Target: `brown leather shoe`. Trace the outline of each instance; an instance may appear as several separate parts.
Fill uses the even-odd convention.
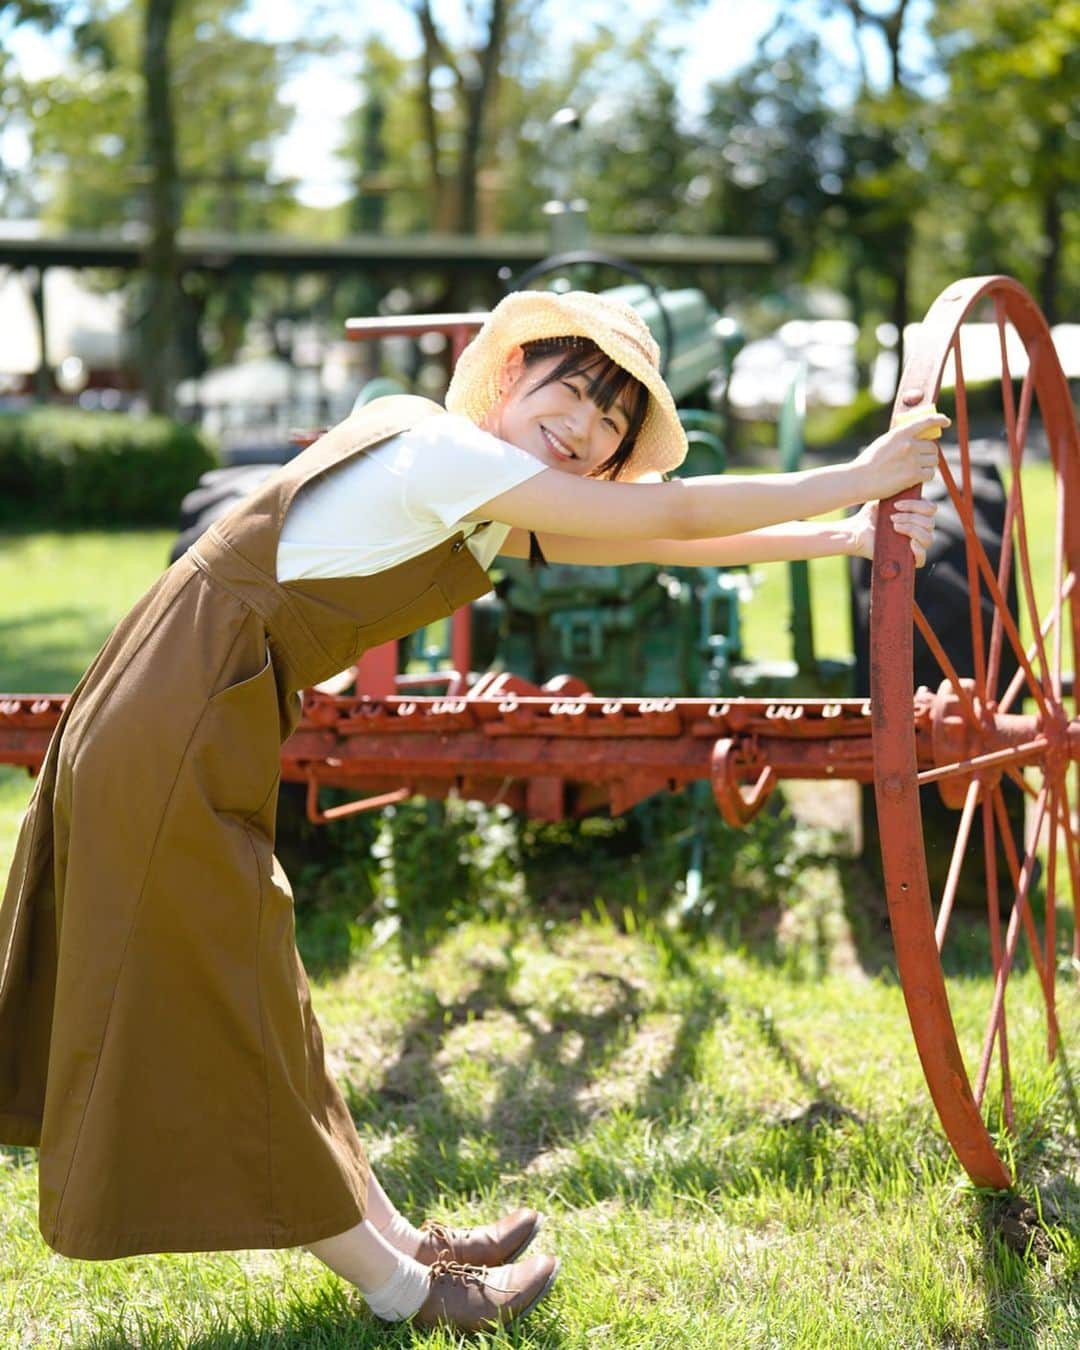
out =
[[[452,1228],[434,1221],[425,1221],[420,1230],[423,1236],[415,1260],[429,1266],[442,1258],[463,1264],[492,1267],[509,1264],[524,1252],[536,1236],[542,1224],[542,1215],[533,1209],[522,1208],[491,1224],[472,1228]]]
[[[559,1269],[559,1262],[550,1256],[536,1255],[517,1264],[488,1268],[441,1260],[433,1264],[430,1270],[431,1291],[412,1320],[420,1326],[448,1325],[467,1332],[490,1329],[524,1315],[549,1291]]]

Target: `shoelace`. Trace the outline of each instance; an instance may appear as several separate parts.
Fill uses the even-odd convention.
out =
[[[449,1249],[453,1248],[454,1244],[464,1233],[460,1230],[455,1230],[438,1221],[432,1220],[426,1220],[421,1226],[421,1231],[430,1233],[434,1239]]]
[[[440,1256],[429,1268],[431,1282],[444,1277],[452,1281],[483,1286],[488,1272],[487,1267],[463,1264]]]

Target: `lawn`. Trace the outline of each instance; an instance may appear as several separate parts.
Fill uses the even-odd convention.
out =
[[[647,847],[629,831],[587,845],[574,831],[535,836],[499,814],[423,822],[419,809],[410,816],[426,849],[395,853],[394,823],[364,825],[376,853],[374,924],[360,915],[358,847],[327,877],[296,866],[299,936],[332,1064],[384,1184],[408,1215],[467,1222],[524,1202],[547,1212],[543,1245],[564,1258],[557,1290],[519,1329],[491,1338],[495,1345],[650,1350],[654,1347],[1075,1347],[1080,1326],[1080,1157],[1074,1096],[1041,1058],[1031,970],[1008,985],[1017,1011],[1009,1029],[1023,1132],[1012,1144],[1022,1177],[1021,1202],[975,1192],[948,1151],[927,1096],[891,963],[884,905],[871,876],[832,833],[784,811],[737,837],[710,823],[703,884],[710,920],[686,927],[669,921],[687,851],[671,828]],[[456,1337],[383,1328],[343,1284],[300,1251],[153,1256],[108,1263],[70,1262],[50,1252],[37,1233],[35,1153],[0,1149],[0,1345],[24,1347],[348,1347],[457,1345]],[[161,567],[170,536],[163,533],[0,537],[0,690],[70,688],[110,624]],[[453,874],[461,895],[424,893],[438,831],[471,844]],[[6,866],[30,780],[0,768],[0,861]],[[959,1022],[984,1016],[993,983],[977,956],[953,983]],[[830,599],[816,602],[820,652],[848,650],[842,574]],[[762,632],[783,634],[786,576],[778,568],[758,592]],[[1073,985],[1062,1012],[1067,1046],[1076,1046],[1080,1015]]]

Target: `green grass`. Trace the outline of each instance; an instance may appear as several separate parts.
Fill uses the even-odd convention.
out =
[[[97,531],[0,534],[0,692],[52,693],[70,691],[116,622],[164,567],[175,532],[159,531]],[[0,764],[0,874],[7,875],[18,821],[30,790],[26,771]]]
[[[65,692],[71,689],[116,622],[166,564],[174,531],[149,531],[0,534],[0,692]]]
[[[346,903],[298,916],[328,1054],[383,1183],[408,1215],[466,1222],[527,1202],[549,1215],[542,1243],[565,1262],[555,1293],[518,1329],[490,1338],[494,1345],[650,1350],[654,1347],[1070,1347],[1080,1326],[1080,1155],[1075,1107],[1040,1055],[1032,972],[1023,964],[1009,991],[1021,1137],[1012,1142],[1028,1200],[1042,1221],[1012,1216],[1003,1200],[973,1190],[946,1147],[927,1095],[891,962],[882,899],[860,863],[840,857],[835,837],[782,816],[708,851],[703,888],[717,908],[709,926],[683,931],[658,917],[665,897],[647,858],[573,859],[573,875],[532,869],[525,888],[530,904],[507,902],[500,917],[462,921],[423,948],[371,944]],[[49,1251],[36,1230],[36,1154],[5,1148],[0,1151],[0,1346],[174,1348],[431,1346],[443,1350],[466,1341],[378,1325],[341,1283],[300,1251],[166,1255],[103,1263],[71,1262]],[[167,534],[0,538],[4,688],[70,688],[111,622],[162,566]],[[950,989],[962,1035],[975,1034],[989,1003],[991,984],[983,959],[968,953]],[[29,778],[0,768],[0,864],[6,867]],[[1080,1006],[1062,971],[1065,1046],[1076,1047]]]
[[[384,948],[315,990],[330,1055],[383,1182],[409,1213],[470,1221],[517,1202],[540,1205],[550,1216],[543,1243],[563,1256],[564,1272],[553,1298],[505,1342],[525,1346],[1068,1346],[1077,1293],[1077,1192],[1060,1170],[1069,1162],[1068,1120],[1051,1103],[1034,1153],[1046,1228],[1036,1230],[1040,1255],[1025,1258],[1004,1245],[992,1200],[966,1187],[938,1134],[910,1045],[900,992],[891,980],[841,969],[806,978],[711,940],[699,944],[588,920],[571,925],[463,924],[411,971]],[[69,1262],[49,1253],[35,1231],[34,1162],[25,1154],[4,1169],[1,1272],[10,1283],[0,1319],[35,1346],[350,1346],[454,1344],[454,1339],[382,1331],[312,1259],[297,1252],[148,1257],[103,1264]],[[1024,1092],[1044,1091],[1038,1074]]]

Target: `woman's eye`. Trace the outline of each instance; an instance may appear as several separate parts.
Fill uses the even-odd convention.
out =
[[[570,390],[579,400],[581,397],[581,391],[575,384],[567,380],[561,381],[566,389]]]
[[[603,419],[604,425],[610,430],[617,433],[618,431],[618,427],[614,420],[608,417]]]

